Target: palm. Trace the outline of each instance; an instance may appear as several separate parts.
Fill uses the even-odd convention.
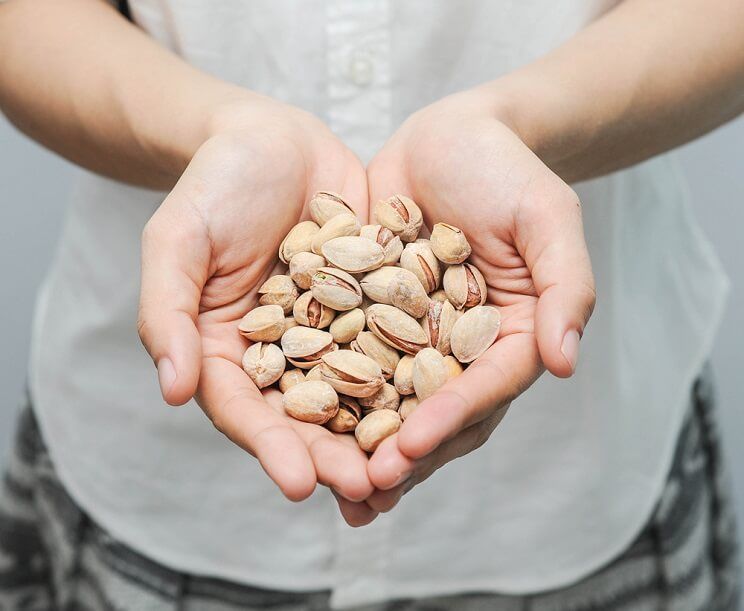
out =
[[[241,367],[241,359],[249,343],[236,332],[239,319],[257,303],[257,289],[271,275],[283,272],[277,257],[279,243],[293,225],[307,215],[304,206],[316,189],[336,190],[347,195],[361,217],[366,218],[367,193],[365,171],[353,155],[332,137],[321,140],[324,161],[321,171],[313,171],[306,153],[280,137],[258,148],[254,140],[231,137],[207,142],[194,158],[179,183],[151,222],[155,227],[178,226],[178,271],[185,276],[189,295],[181,302],[173,304],[173,309],[193,311],[196,330],[193,334],[195,346],[185,347],[200,359],[196,399],[215,426],[234,442],[255,456],[289,498],[302,499],[311,493],[316,481],[329,485],[346,497],[357,501],[372,491],[366,475],[367,457],[347,435],[336,435],[321,427],[300,422],[284,415],[278,391],[259,391]],[[143,279],[143,299],[147,288]]]
[[[488,287],[488,301],[499,307],[503,321],[497,342],[462,374],[448,382],[406,419],[398,434],[383,442],[369,462],[370,478],[379,490],[366,502],[375,510],[388,510],[410,486],[426,479],[435,469],[483,444],[503,417],[511,401],[529,387],[547,366],[553,373],[564,376],[572,374],[572,365],[561,349],[566,328],[582,329],[593,304],[593,287],[575,194],[523,144],[516,135],[481,107],[467,93],[446,99],[411,116],[368,167],[371,200],[375,201],[396,192],[409,194],[421,206],[427,227],[444,220],[463,229],[473,248],[471,260],[482,271]],[[400,473],[413,473],[405,485],[400,484]]]

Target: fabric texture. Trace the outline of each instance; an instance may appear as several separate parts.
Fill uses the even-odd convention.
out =
[[[626,549],[649,519],[668,472],[693,381],[708,356],[725,302],[727,281],[712,250],[691,216],[689,196],[673,157],[666,155],[606,177],[574,185],[582,201],[588,246],[597,281],[598,304],[583,338],[577,373],[568,381],[546,375],[518,399],[488,442],[476,452],[452,462],[411,492],[400,507],[361,530],[346,526],[328,489],[321,488],[303,504],[288,503],[256,462],[215,431],[195,403],[175,411],[163,404],[153,366],[136,333],[141,230],[165,196],[81,172],[72,194],[57,253],[39,300],[33,334],[30,387],[39,423],[61,481],[79,506],[116,539],[174,570],[282,590],[332,589],[332,605],[347,606],[397,598],[470,591],[526,594],[566,585],[588,575]],[[129,0],[132,19],[148,35],[202,71],[317,114],[366,162],[409,114],[446,95],[498,77],[548,52],[614,6],[615,0],[513,1],[391,0]],[[456,564],[440,562],[442,557],[457,557]]]
[[[0,608],[18,611],[42,611],[50,609],[160,611],[230,611],[264,609],[279,611],[317,611],[329,608],[330,591],[290,592],[258,588],[180,573],[152,561],[113,538],[76,505],[58,479],[30,407],[21,413],[13,455],[6,473],[0,507]],[[610,563],[574,586],[530,596],[511,596],[483,593],[396,600],[355,607],[359,611],[564,611],[738,611],[740,567],[730,486],[721,451],[709,373],[697,382],[675,452],[674,462],[651,519],[628,549]]]

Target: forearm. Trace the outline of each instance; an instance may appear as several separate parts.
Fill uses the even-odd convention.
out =
[[[482,88],[496,101],[498,111],[536,153],[565,180],[574,182],[620,169],[684,143],[739,115],[744,109],[744,2],[736,0],[658,2],[654,0],[628,0],[546,57]]]
[[[139,185],[164,189],[172,186],[198,147],[209,135],[216,109],[244,95],[241,90],[198,71],[158,45],[100,0],[11,0],[0,7],[0,108],[17,127],[39,142],[76,163],[101,174]]]

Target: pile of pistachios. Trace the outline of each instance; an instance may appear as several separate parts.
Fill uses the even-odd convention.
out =
[[[278,383],[286,413],[296,419],[325,426],[335,433],[354,432],[360,448],[372,453],[382,440],[396,432],[418,405],[492,346],[500,330],[500,313],[495,307],[484,305],[488,293],[482,273],[467,260],[472,249],[461,229],[445,223],[434,224],[429,240],[417,238],[424,222],[420,209],[412,199],[399,194],[376,204],[373,214],[379,224],[362,226],[353,211],[339,195],[329,192],[318,192],[309,203],[310,219],[294,226],[279,247],[279,259],[288,266],[288,274],[271,276],[259,289],[259,305],[247,313],[238,324],[239,333],[252,342],[243,358],[242,367],[260,389]]]

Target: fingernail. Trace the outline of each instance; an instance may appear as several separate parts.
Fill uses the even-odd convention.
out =
[[[413,472],[412,470],[407,470],[400,473],[399,474],[391,488],[395,487],[399,485],[408,480],[411,476]]]
[[[576,330],[572,329],[565,334],[561,347],[561,351],[564,357],[568,362],[571,367],[572,374],[575,371],[578,358],[580,337],[578,332]]]
[[[165,357],[159,360],[157,366],[159,383],[161,390],[161,392],[165,398],[172,388],[176,380],[177,375],[172,361],[169,358]]]

